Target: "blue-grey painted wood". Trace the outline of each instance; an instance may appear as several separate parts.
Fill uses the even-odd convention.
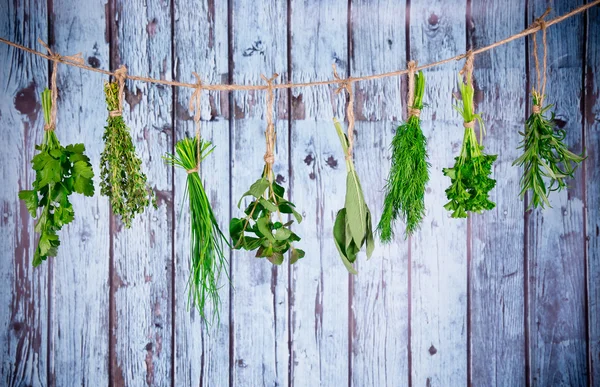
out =
[[[585,310],[583,208],[583,173],[581,167],[565,191],[552,193],[550,200],[552,208],[532,211],[527,220],[527,244],[529,300],[528,311],[529,349],[531,369],[530,382],[535,385],[576,386],[587,384]],[[582,93],[583,14],[570,19],[548,30],[548,79],[546,104],[553,104],[558,125],[567,131],[566,143],[574,152],[582,152],[582,117],[580,109]],[[562,14],[584,2],[581,1],[555,3],[550,17]],[[540,1],[529,5],[528,12],[528,23],[545,11],[547,4]],[[533,61],[530,61],[530,83],[534,81]]]
[[[171,383],[172,352],[172,264],[173,236],[172,169],[165,166],[162,157],[167,151],[172,151],[172,88],[140,82],[127,82],[124,118],[130,126],[137,152],[144,161],[142,167],[146,171],[149,184],[154,188],[157,196],[158,210],[148,209],[134,220],[131,229],[124,228],[118,219],[113,219],[113,266],[112,288],[113,296],[112,333],[114,357],[111,379],[117,385],[140,386],[145,384],[163,386]],[[112,43],[115,69],[123,62],[131,73],[148,75],[157,78],[170,79],[172,74],[171,29],[171,10],[169,2],[123,1],[117,0],[114,8],[116,24]]]
[[[174,172],[174,182],[175,202],[174,206],[175,260],[175,322],[174,386],[204,385],[209,386],[223,386],[229,384],[229,284],[224,272],[222,279],[220,315],[220,323],[206,329],[195,308],[188,304],[188,283],[190,267],[188,198],[185,193],[187,174],[178,167]],[[176,1],[174,9],[174,55],[177,63],[175,79],[188,82],[196,82],[191,72],[197,72],[204,83],[216,84],[228,81],[227,2],[218,2],[205,1],[194,7],[189,7],[188,1]],[[213,143],[215,150],[201,165],[201,173],[206,191],[223,232],[227,231],[230,212],[229,190],[230,178],[229,135],[229,94],[216,92],[204,92],[202,96],[202,117],[201,128],[202,138]],[[175,128],[176,140],[194,136],[195,130],[192,116],[187,109],[192,90],[175,88]]]
[[[344,121],[346,94],[335,95],[333,88],[326,86],[307,89],[292,89],[291,104],[291,153],[293,200],[304,216],[303,222],[296,227],[302,240],[298,245],[306,251],[306,257],[292,266],[291,300],[291,383],[296,386],[335,385],[348,385],[348,274],[339,257],[332,236],[333,225],[337,211],[343,206],[346,176],[344,157],[332,120],[333,115]],[[336,64],[339,74],[347,74],[347,0],[326,2],[312,1],[291,1],[291,74],[293,83],[332,78],[332,64]]]
[[[288,262],[276,267],[266,260],[255,258],[255,252],[233,251],[232,256],[232,269],[233,293],[231,309],[233,367],[231,371],[233,385],[286,385],[288,378]],[[287,52],[287,2],[272,0],[233,0],[232,18],[233,82],[240,84],[262,84],[260,74],[270,78],[273,73],[279,73],[278,83],[287,79],[287,55],[281,54]],[[236,205],[240,197],[254,181],[261,177],[263,166],[266,101],[266,92],[233,92],[232,114],[235,120],[232,126],[231,150],[231,171],[232,217],[243,217],[243,209],[238,209]],[[287,91],[275,91],[275,104],[274,115],[277,137],[274,171],[277,180],[287,189],[289,184],[287,101]],[[249,201],[243,200],[242,206],[247,205]]]
[[[587,259],[587,282],[588,344],[588,358],[590,370],[589,385],[597,385],[600,381],[600,184],[600,123],[600,72],[600,7],[593,7],[587,15],[587,36],[585,78],[585,97],[584,126],[585,146],[587,158],[585,162],[586,221],[587,241],[586,249]]]
[[[450,179],[442,175],[442,168],[451,167],[460,151],[463,135],[462,118],[454,111],[452,93],[456,88],[459,71],[463,61],[431,69],[426,71],[426,89],[424,99],[426,106],[421,115],[423,132],[427,137],[431,165],[429,182],[425,198],[426,214],[421,230],[415,234],[411,242],[411,308],[409,312],[411,331],[411,376],[413,385],[465,385],[467,380],[467,220],[450,218],[450,213],[442,207],[447,201],[444,190],[450,185]],[[466,44],[465,20],[466,2],[457,2],[450,10],[443,1],[411,0],[409,37],[410,49],[410,58],[426,63],[452,56],[455,52],[464,52]]]
[[[473,215],[471,219],[470,308],[471,327],[470,352],[470,380],[473,386],[486,385],[512,386],[525,385],[524,278],[524,230],[523,203],[519,198],[521,169],[511,165],[522,151],[517,149],[523,129],[527,94],[526,88],[525,40],[520,40],[475,57],[475,69],[476,101],[478,110],[482,112],[487,131],[483,144],[487,153],[498,155],[492,173],[498,184],[490,194],[497,206],[491,211]],[[472,2],[471,42],[475,48],[495,42],[522,30],[525,22],[525,0],[513,0],[502,2]]]
[[[31,262],[38,236],[33,231],[34,222],[25,206],[18,198],[17,192],[22,189],[30,189],[35,176],[31,168],[30,161],[36,152],[34,146],[43,140],[43,117],[39,95],[48,84],[48,62],[2,44],[0,48],[0,87],[2,91],[0,102],[0,126],[3,135],[0,194],[0,202],[2,206],[0,222],[0,278],[4,287],[0,294],[0,362],[1,384],[7,386],[44,386],[49,384],[48,375],[49,360],[47,350],[49,332],[47,322],[50,305],[48,289],[48,281],[52,258],[40,267],[33,269]],[[0,22],[0,36],[27,46],[41,48],[37,42],[38,37],[47,41],[47,14],[45,4],[5,1],[0,6],[3,16]]]
[[[404,224],[399,220],[395,240],[388,245],[383,246],[377,241],[373,255],[369,261],[362,253],[356,266],[359,274],[352,278],[351,296],[352,300],[351,327],[351,366],[352,386],[392,386],[408,384],[408,320],[405,315],[408,308],[408,240],[404,240]],[[373,227],[377,226],[383,206],[385,182],[390,168],[390,145],[406,105],[405,96],[401,96],[400,79],[395,77],[355,85],[356,100],[355,109],[358,120],[356,124],[355,163],[373,219]],[[405,3],[385,0],[375,2],[359,0],[351,2],[351,75],[358,76],[390,71],[406,67]]]
[[[59,66],[58,78],[59,98],[56,134],[63,144],[84,143],[95,172],[95,195],[91,198],[76,194],[72,198],[76,219],[64,229],[59,255],[53,260],[52,285],[52,313],[50,317],[51,373],[54,384],[58,386],[77,385],[107,385],[109,381],[108,367],[109,309],[109,254],[110,245],[108,224],[109,220],[109,207],[107,198],[100,195],[99,163],[104,144],[102,140],[107,113],[102,83],[108,79],[105,75],[84,71],[70,66]],[[56,0],[51,3],[50,17],[54,42],[53,49],[60,53],[68,55],[81,52],[86,63],[98,67],[109,67],[108,42],[105,38],[105,3],[86,4],[79,1]],[[73,258],[73,252],[80,254],[81,258]]]

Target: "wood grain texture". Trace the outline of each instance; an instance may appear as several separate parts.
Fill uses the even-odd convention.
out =
[[[302,212],[305,220],[296,228],[302,240],[299,244],[306,252],[306,256],[292,267],[291,360],[292,384],[296,386],[337,385],[348,385],[348,317],[348,274],[340,259],[333,240],[333,226],[338,209],[343,207],[346,183],[346,170],[343,152],[332,121],[334,116],[344,121],[346,94],[335,95],[332,87],[316,87],[307,89],[292,89],[291,153],[293,201]],[[291,1],[291,69],[293,82],[305,82],[320,79],[332,78],[332,64],[336,64],[339,73],[342,77],[348,72],[347,55],[347,2]]]
[[[587,14],[587,41],[585,75],[585,100],[584,125],[585,146],[587,158],[585,162],[586,221],[587,241],[586,247],[587,261],[587,283],[588,287],[587,298],[588,324],[588,354],[590,373],[589,385],[597,385],[600,381],[600,184],[600,123],[600,49],[600,7],[595,7]]]
[[[172,169],[165,166],[162,156],[172,149],[172,88],[138,82],[127,82],[124,118],[130,127],[137,153],[144,161],[142,168],[146,171],[149,184],[154,188],[157,195],[158,210],[149,209],[134,220],[131,229],[125,229],[117,218],[113,220],[114,262],[112,288],[114,294],[113,335],[115,356],[111,378],[114,384],[131,386],[152,385],[169,385],[171,381],[172,353],[172,252],[173,248],[172,199]],[[140,73],[159,78],[170,79],[172,71],[171,32],[171,11],[169,2],[127,1],[116,1],[115,8],[116,30],[114,46],[117,57],[113,64],[125,63],[131,73]]]
[[[4,286],[0,294],[0,384],[7,386],[48,386],[48,328],[47,321],[50,305],[48,290],[49,263],[52,258],[36,269],[31,264],[38,237],[33,230],[34,223],[25,206],[18,198],[17,194],[20,189],[30,189],[35,176],[31,168],[30,161],[36,152],[33,147],[43,140],[43,117],[39,94],[48,84],[48,65],[46,61],[4,45],[0,49],[0,87],[2,91],[0,99],[0,127],[3,133],[3,149],[1,167],[0,202],[2,206],[0,222],[0,278]],[[47,16],[45,4],[39,5],[27,2],[2,1],[1,6],[3,16],[0,22],[0,36],[28,46],[38,47],[37,37],[47,40]]]
[[[424,101],[427,107],[421,112],[422,126],[430,151],[430,178],[425,199],[427,213],[421,230],[413,236],[411,250],[411,318],[412,384],[417,385],[464,385],[467,381],[467,239],[466,219],[450,219],[450,213],[442,207],[446,202],[445,190],[450,184],[450,179],[442,175],[442,168],[454,166],[454,157],[459,156],[463,134],[462,118],[454,111],[452,93],[456,89],[458,72],[463,64],[459,62],[425,71],[426,85]],[[466,37],[465,28],[465,3],[456,3],[450,11],[443,1],[411,1],[410,14],[410,57],[425,63],[442,59],[465,50]]]
[[[524,281],[524,231],[523,202],[519,199],[521,169],[512,166],[512,162],[521,155],[517,148],[521,139],[518,131],[523,131],[526,104],[525,41],[521,40],[477,56],[475,62],[476,105],[478,111],[482,112],[487,131],[483,143],[486,153],[499,155],[494,164],[493,175],[498,184],[491,192],[491,198],[496,204],[494,210],[471,216],[471,242],[470,287],[471,345],[470,356],[471,370],[470,381],[474,386],[483,385],[516,386],[525,384]],[[471,36],[473,48],[484,46],[523,30],[525,19],[525,1],[519,0],[502,2],[472,3],[472,23],[468,24],[472,30]]]
[[[384,246],[380,245],[377,238],[376,248],[370,260],[363,254],[359,257],[357,267],[359,274],[352,278],[351,373],[353,386],[395,386],[408,384],[408,250],[409,243],[404,238],[403,222],[399,220],[393,243]],[[355,84],[356,100],[356,114],[359,119],[356,124],[355,161],[357,170],[372,217],[373,227],[377,227],[383,206],[385,184],[390,166],[390,144],[405,110],[399,77]],[[405,4],[401,2],[382,0],[375,3],[359,0],[351,2],[351,75],[358,76],[406,68]]]
[[[109,209],[108,200],[100,194],[99,161],[104,145],[102,137],[106,123],[107,113],[102,83],[107,80],[105,76],[67,66],[59,66],[58,80],[59,98],[56,134],[63,145],[83,142],[94,169],[95,196],[90,198],[75,193],[71,198],[75,212],[75,220],[64,229],[58,256],[53,260],[53,300],[51,320],[51,375],[56,386],[77,385],[106,385],[109,381],[108,369],[109,307],[109,253],[110,245],[108,224],[109,220]],[[54,42],[53,49],[62,54],[69,55],[81,52],[87,64],[100,67],[109,67],[108,43],[105,39],[106,34],[105,3],[85,4],[79,1],[55,0],[50,14]]]
[[[282,266],[275,267],[265,259],[255,259],[255,252],[235,251],[232,255],[232,268],[233,294],[231,312],[233,360],[232,381],[234,385],[286,385],[288,378],[288,272],[287,259]],[[279,73],[278,82],[287,79],[287,57],[281,54],[287,52],[287,2],[271,0],[234,0],[232,14],[233,82],[240,84],[262,84],[261,73],[270,78],[273,73]],[[239,217],[243,215],[243,209],[236,208],[237,201],[253,182],[260,178],[263,168],[266,92],[234,92],[232,110],[235,120],[232,126],[231,169],[232,216]],[[287,91],[276,91],[274,115],[277,137],[274,173],[276,178],[287,190],[289,186]],[[249,204],[245,199],[241,206]]]
[[[185,193],[187,174],[177,167],[174,171],[175,209],[175,296],[175,375],[174,386],[190,386],[194,385],[217,386],[227,385],[229,381],[229,284],[224,272],[222,278],[220,324],[206,328],[195,308],[188,304],[188,281],[190,273],[190,233],[189,200]],[[215,1],[205,1],[194,7],[189,7],[188,1],[176,1],[174,11],[174,55],[176,59],[176,79],[188,82],[196,82],[191,72],[197,72],[204,83],[220,83],[228,80],[227,2]],[[222,230],[227,234],[230,211],[230,200],[229,123],[228,118],[229,106],[228,93],[206,92],[202,96],[202,114],[201,131],[203,139],[210,141],[216,146],[215,150],[202,164],[201,173],[204,186]],[[176,88],[175,125],[176,140],[194,136],[195,130],[192,114],[187,109],[192,90]]]
[[[527,220],[528,234],[527,246],[528,252],[529,294],[529,322],[531,383],[536,385],[573,386],[586,385],[587,378],[584,304],[585,306],[583,212],[583,175],[581,167],[575,175],[575,179],[569,182],[569,188],[559,193],[553,192],[550,197],[552,208],[532,211]],[[582,92],[583,15],[568,20],[547,31],[549,56],[548,65],[547,104],[553,104],[558,126],[567,130],[566,144],[578,154],[582,149],[582,118],[580,109]],[[568,3],[555,3],[550,17],[564,13],[582,3],[578,1]],[[529,22],[544,12],[547,4],[537,1],[528,8]],[[533,74],[533,64],[531,60],[529,72]]]

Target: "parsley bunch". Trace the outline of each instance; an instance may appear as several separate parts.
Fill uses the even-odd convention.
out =
[[[251,185],[248,191],[242,195],[238,203],[239,208],[244,197],[249,196],[254,198],[243,212],[247,215],[243,218],[232,218],[230,222],[230,232],[233,243],[233,248],[237,250],[243,249],[249,251],[256,250],[256,258],[266,258],[272,263],[278,265],[283,263],[285,253],[290,251],[290,263],[293,264],[305,256],[305,252],[293,246],[293,243],[302,239],[290,229],[293,219],[283,224],[281,214],[292,214],[298,223],[302,222],[302,217],[295,209],[295,205],[284,198],[285,191],[283,187],[273,181],[273,173],[267,164],[264,169],[261,178]],[[273,213],[278,213],[278,221],[272,221]]]
[[[343,263],[349,272],[353,274],[357,274],[356,269],[352,265],[356,260],[358,254],[362,247],[366,245],[366,250],[367,258],[370,258],[374,249],[374,241],[372,229],[372,217],[369,209],[365,201],[361,185],[353,163],[352,159],[346,158],[347,177],[346,184],[346,191],[344,207],[337,212],[333,231],[335,243]],[[334,118],[334,124],[345,155],[348,153],[348,141],[347,137],[343,131],[340,123]]]
[[[584,155],[577,155],[569,151],[567,147],[563,142],[566,136],[566,130],[556,129],[554,121],[554,112],[548,120],[544,115],[552,106],[549,105],[530,115],[525,124],[525,132],[519,132],[524,137],[518,149],[523,149],[523,154],[512,164],[525,167],[520,181],[521,189],[520,195],[522,199],[527,191],[531,191],[531,199],[528,208],[544,207],[546,205],[551,208],[548,196],[551,191],[560,191],[567,186],[565,179],[572,178],[577,167],[584,159]],[[533,93],[533,103],[537,106],[540,102],[539,94]],[[545,179],[550,179],[546,185]]]
[[[452,212],[452,218],[464,218],[468,216],[467,211],[478,212],[493,209],[496,204],[489,199],[489,193],[496,183],[490,176],[492,172],[492,165],[498,155],[488,155],[483,153],[484,146],[479,145],[473,126],[466,124],[460,156],[455,158],[456,163],[453,168],[443,168],[443,174],[451,178],[451,186],[445,191],[449,202],[443,207]],[[455,108],[463,118],[465,123],[469,124],[476,120],[479,124],[482,135],[485,130],[480,114],[475,114],[473,103],[474,89],[472,85],[461,81],[459,86],[462,97],[462,107],[459,103]]]
[[[105,147],[101,154],[100,167],[100,180],[101,193],[109,198],[113,214],[120,215],[125,227],[129,228],[135,215],[143,212],[150,203],[156,208],[155,194],[147,184],[147,177],[141,170],[142,161],[136,154],[130,132],[121,115],[113,116],[109,115],[103,136]],[[108,111],[113,111],[119,109],[119,86],[117,82],[105,83],[104,88]]]
[[[210,142],[200,141],[200,154],[198,155],[198,144],[196,138],[186,138],[178,141],[175,147],[176,154],[167,154],[164,158],[168,164],[180,167],[188,172],[187,177],[187,194],[189,198],[190,220],[190,248],[191,270],[188,284],[189,288],[189,296],[188,303],[192,300],[204,322],[208,322],[205,310],[205,305],[208,300],[212,301],[213,311],[212,319],[219,320],[220,297],[218,292],[219,288],[219,277],[224,270],[227,276],[227,262],[223,249],[223,245],[228,245],[228,241],[220,229],[199,175],[195,170],[198,164],[198,156],[201,162],[215,149]]]
[[[19,192],[19,198],[24,201],[29,212],[34,219],[37,215],[37,208],[42,209],[35,226],[35,231],[40,234],[33,260],[33,266],[37,266],[49,257],[56,256],[60,242],[57,232],[61,230],[62,226],[71,222],[75,215],[69,196],[74,192],[89,196],[94,196],[94,188],[92,179],[94,175],[89,158],[84,154],[85,148],[83,144],[76,144],[62,147],[53,129],[45,131],[43,143],[35,146],[40,152],[33,157],[32,162],[36,175],[32,190],[23,190]],[[51,97],[50,89],[45,89],[42,93],[42,103],[46,125],[50,123]]]
[[[426,185],[429,180],[429,176],[426,146],[428,142],[421,129],[419,117],[411,114],[406,122],[398,127],[391,146],[392,152],[392,163],[385,188],[386,193],[382,215],[378,225],[381,241],[387,243],[391,241],[393,236],[393,224],[400,215],[406,224],[405,236],[412,234],[419,226],[425,214],[424,198]],[[423,98],[425,83],[424,74],[420,71],[415,77],[414,105],[409,108],[421,110],[423,106]]]

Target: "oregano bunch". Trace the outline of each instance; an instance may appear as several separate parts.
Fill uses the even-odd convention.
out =
[[[523,137],[518,149],[523,149],[523,154],[512,163],[523,167],[523,174],[520,180],[521,189],[520,195],[523,199],[526,192],[530,192],[531,196],[528,208],[534,208],[547,206],[551,207],[548,196],[553,191],[559,191],[568,186],[564,179],[572,178],[579,164],[586,158],[582,155],[578,155],[570,151],[564,142],[567,132],[563,129],[556,129],[553,112],[550,119],[543,116],[553,105],[540,108],[541,99],[539,94],[534,91],[533,96],[534,110],[525,122],[525,132],[519,132]]]
[[[40,234],[33,259],[33,266],[38,266],[49,257],[56,256],[60,242],[57,232],[61,230],[63,226],[73,221],[75,215],[73,207],[69,199],[70,195],[74,192],[93,197],[94,193],[93,177],[94,173],[89,159],[84,153],[86,147],[82,144],[74,144],[63,147],[55,134],[50,112],[52,108],[51,92],[46,87],[41,96],[45,122],[48,127],[44,134],[43,143],[34,147],[40,152],[33,157],[32,162],[36,175],[32,190],[23,190],[19,192],[19,198],[24,201],[27,208],[32,217],[37,219],[35,226],[35,231]],[[39,216],[36,211],[41,208]]]
[[[409,108],[409,119],[398,128],[391,144],[392,156],[392,162],[385,188],[385,197],[382,215],[377,228],[382,242],[387,243],[392,240],[394,223],[398,217],[402,218],[406,225],[405,236],[411,235],[420,225],[425,214],[424,198],[426,185],[429,180],[429,164],[427,160],[427,140],[421,129],[421,122],[419,117],[420,111],[423,107],[423,98],[425,83],[424,75],[421,71],[415,75],[414,102]]]
[[[119,215],[125,227],[129,228],[135,216],[141,213],[151,204],[156,208],[156,201],[154,192],[147,183],[147,177],[141,170],[142,161],[137,155],[129,129],[120,113],[115,115],[109,113],[103,137],[105,147],[101,154],[100,165],[100,180],[101,194],[109,198],[112,210],[115,215]],[[120,112],[119,99],[119,84],[115,82],[107,82],[104,87],[108,112]]]
[[[481,115],[474,113],[473,99],[474,95],[474,88],[471,82],[464,82],[460,79],[459,86],[462,100],[454,107],[464,119],[464,135],[460,155],[455,158],[455,165],[451,168],[444,168],[443,173],[451,179],[451,186],[445,191],[449,202],[443,207],[452,212],[452,218],[466,218],[469,211],[479,213],[485,210],[493,209],[496,204],[489,199],[489,192],[494,188],[496,181],[490,177],[493,163],[498,155],[488,155],[483,153],[484,147],[479,144],[474,129],[475,121],[479,123],[481,140],[485,129]]]

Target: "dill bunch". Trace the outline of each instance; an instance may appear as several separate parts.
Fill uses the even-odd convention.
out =
[[[220,229],[199,175],[196,170],[199,158],[201,163],[214,149],[211,143],[200,140],[200,154],[198,159],[198,148],[196,138],[185,138],[176,143],[175,150],[176,154],[167,154],[164,158],[167,164],[179,167],[188,171],[187,177],[186,192],[189,199],[190,221],[190,249],[191,271],[188,283],[189,291],[188,303],[193,303],[204,321],[209,322],[205,307],[207,301],[211,302],[213,309],[211,321],[219,321],[219,309],[221,304],[219,294],[219,278],[223,271],[228,277],[227,268],[227,261],[223,249],[224,245],[230,244]]]
[[[549,105],[531,114],[525,122],[525,132],[519,132],[523,137],[518,149],[523,149],[523,154],[513,162],[513,165],[523,166],[524,170],[520,182],[521,188],[520,195],[522,200],[528,190],[532,193],[528,209],[547,206],[551,207],[548,197],[551,191],[559,191],[568,186],[564,179],[572,178],[577,167],[586,157],[572,153],[563,142],[566,136],[566,130],[556,128],[554,120],[554,112],[548,120],[544,115],[553,105]],[[541,98],[535,91],[533,97],[534,106],[539,106]]]
[[[455,165],[451,168],[443,168],[443,174],[451,178],[451,186],[445,191],[449,202],[443,207],[452,212],[452,218],[464,218],[468,216],[468,211],[480,213],[485,210],[492,210],[496,204],[489,199],[489,192],[495,187],[496,181],[490,177],[493,163],[498,155],[488,155],[483,152],[484,147],[479,144],[474,129],[474,121],[478,122],[480,129],[480,142],[485,132],[485,128],[480,114],[474,113],[473,97],[475,92],[472,84],[459,81],[459,87],[463,101],[454,107],[463,118],[465,123],[465,129],[460,156],[455,158]]]
[[[399,216],[406,223],[405,236],[406,238],[419,228],[425,213],[425,206],[424,202],[425,188],[429,180],[429,166],[426,146],[427,140],[421,129],[421,122],[418,115],[411,114],[406,122],[399,126],[391,144],[392,156],[392,162],[385,188],[385,195],[383,211],[377,228],[382,242],[388,243],[392,240],[394,223]],[[425,79],[421,70],[415,77],[414,105],[410,106],[409,112],[413,109],[421,110],[423,106],[423,97],[425,85]]]
[[[100,180],[101,194],[108,197],[114,214],[119,215],[126,228],[130,228],[133,220],[136,215],[143,212],[151,203],[155,209],[157,206],[154,192],[147,183],[146,175],[141,171],[142,160],[137,156],[130,132],[121,115],[115,116],[109,115],[103,136],[105,147],[101,154],[100,167]],[[104,88],[108,112],[119,109],[119,85],[115,82],[105,83]]]

